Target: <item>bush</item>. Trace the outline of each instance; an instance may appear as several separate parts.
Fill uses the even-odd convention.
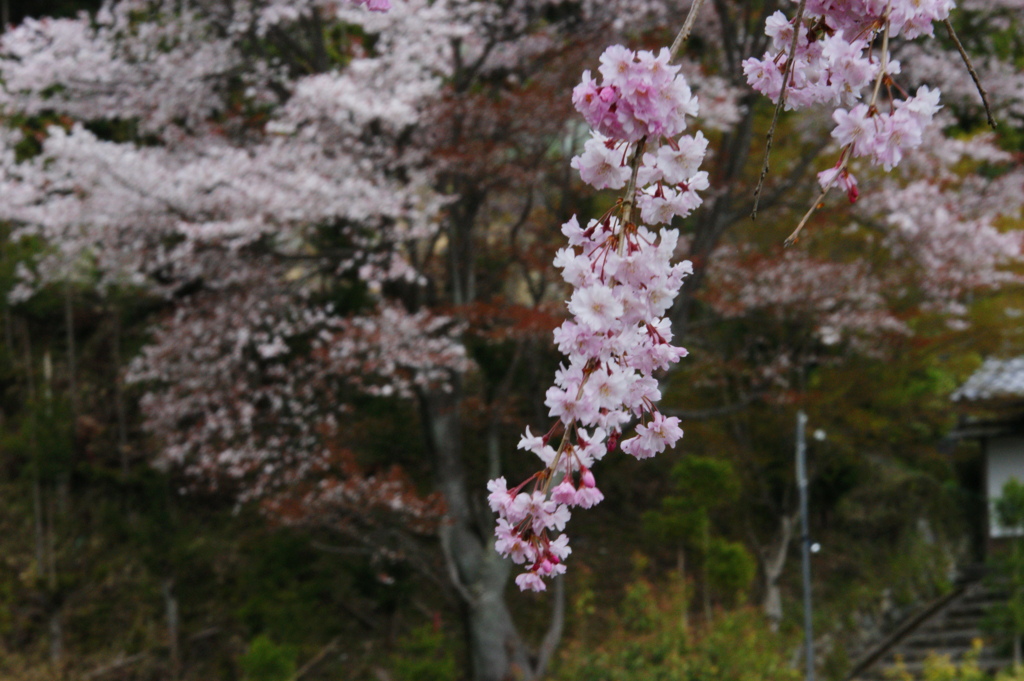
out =
[[[929,654],[924,663],[923,681],[984,681],[990,678],[979,667],[978,662],[983,642],[977,638],[973,643],[971,651],[965,654],[959,665],[953,662],[949,655]],[[894,669],[887,672],[887,677],[893,681],[913,681],[915,677],[908,672],[900,659]],[[1004,678],[1001,674],[1000,679],[1004,681],[1017,681],[1009,677]]]
[[[789,665],[788,654],[796,643],[789,636],[770,632],[761,613],[749,607],[721,613],[703,627],[691,629],[681,614],[687,606],[685,585],[677,580],[657,589],[642,579],[628,586],[617,616],[620,627],[608,635],[602,645],[596,646],[589,642],[577,640],[567,644],[554,678],[567,681],[581,679],[592,681],[798,681],[802,675]]]
[[[296,673],[295,652],[291,647],[276,644],[264,635],[260,635],[250,643],[248,651],[238,659],[244,681],[287,681]]]
[[[458,678],[456,663],[451,646],[445,637],[443,631],[431,625],[424,625],[414,629],[398,643],[398,654],[393,671],[396,681],[449,681]]]

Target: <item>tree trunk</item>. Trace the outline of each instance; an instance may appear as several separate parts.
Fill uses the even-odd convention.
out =
[[[43,514],[41,462],[37,436],[37,411],[34,377],[34,366],[27,323],[24,328],[24,364],[26,380],[26,390],[30,407],[27,416],[28,421],[26,425],[28,429],[31,455],[32,488],[33,506],[33,520],[35,544],[35,555],[37,567],[37,574],[41,579],[45,569],[45,542]]]
[[[794,525],[797,518],[789,516],[783,516],[780,520],[780,530],[778,541],[772,546],[762,550],[762,565],[764,580],[764,595],[763,608],[772,631],[777,631],[783,615],[781,596],[781,591],[778,585],[785,563]]]
[[[179,613],[178,602],[173,592],[174,582],[173,578],[164,579],[162,588],[165,604],[169,654],[169,667],[170,678],[175,681],[180,677],[181,669],[179,642],[180,638],[179,629]]]
[[[449,575],[462,603],[471,670],[472,681],[505,681],[509,679],[534,679],[532,665],[507,608],[503,596],[511,566],[494,551],[492,534],[482,521],[483,511],[482,500],[475,502],[467,487],[461,449],[459,401],[457,381],[449,392],[424,391],[418,396],[430,451],[434,461],[438,487],[444,496],[447,508],[440,533]]]
[[[80,409],[77,380],[77,356],[74,323],[73,295],[70,282],[65,286],[64,307],[66,332],[68,375],[68,389],[70,399],[72,428],[76,424]]]
[[[50,662],[53,668],[58,669],[61,667],[63,658],[63,640],[60,616],[60,610],[58,607],[51,615],[48,623],[50,648],[49,652],[50,656]]]
[[[45,505],[46,552],[47,556],[46,567],[49,600],[53,609],[50,616],[49,625],[50,660],[54,668],[59,668],[63,660],[63,636],[61,622],[61,607],[58,586],[56,566],[55,505],[54,499],[55,493],[51,490]]]
[[[121,339],[122,333],[120,305],[116,303],[112,305],[113,324],[111,344],[112,365],[115,373],[113,380],[115,392],[115,404],[117,424],[117,440],[122,476],[126,478],[129,472],[127,426],[123,380],[121,371],[122,359]]]
[[[35,556],[37,568],[37,575],[41,578],[45,572],[46,566],[45,534],[44,530],[41,481],[39,472],[38,453],[34,451],[32,455],[36,458],[33,463],[32,476],[33,522],[35,546]]]
[[[681,543],[677,548],[677,569],[679,576],[680,584],[684,594],[683,602],[680,611],[680,620],[683,632],[689,630],[688,612],[689,606],[689,595],[687,591],[685,550]]]
[[[537,661],[534,667],[534,677],[543,678],[561,638],[565,621],[566,600],[565,587],[565,577],[559,576],[553,579],[554,601],[551,619],[548,631],[543,640],[537,655]]]
[[[708,564],[708,557],[710,545],[709,524],[707,517],[705,515],[705,521],[702,525],[702,544],[703,551],[701,569],[703,602],[705,625],[709,627],[712,620],[712,614],[709,579]]]

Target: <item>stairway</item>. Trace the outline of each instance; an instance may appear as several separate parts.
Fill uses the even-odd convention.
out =
[[[931,654],[946,655],[954,662],[959,662],[978,640],[983,644],[977,661],[981,670],[991,674],[1011,666],[1009,647],[1001,641],[993,641],[981,627],[990,608],[1005,599],[1005,595],[979,582],[973,582],[959,588],[949,596],[935,603],[901,627],[855,667],[848,681],[894,681],[903,677],[898,672],[901,668],[916,680],[922,678],[926,658]]]

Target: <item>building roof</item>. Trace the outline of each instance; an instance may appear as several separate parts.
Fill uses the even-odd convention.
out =
[[[960,387],[951,396],[954,401],[965,402],[978,402],[996,400],[1024,400],[1024,356],[1011,359],[989,359]]]

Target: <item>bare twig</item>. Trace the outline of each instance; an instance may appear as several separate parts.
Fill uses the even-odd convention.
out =
[[[772,121],[766,136],[766,144],[761,172],[754,193],[754,204],[750,219],[756,219],[760,196],[765,179],[769,171],[770,154],[775,131],[780,113],[784,107],[787,89],[795,62],[795,54],[798,42],[800,25],[801,25],[805,8],[806,0],[801,0],[799,5],[794,23],[794,34],[791,44],[785,70],[783,76],[782,85],[773,115]]]
[[[948,17],[943,22],[950,37],[956,46],[973,80],[981,98],[986,112],[988,123],[994,130],[997,126],[991,110],[986,91],[982,85],[979,77],[970,59],[958,37]]]
[[[833,185],[835,180],[839,175],[838,171],[831,181],[825,187],[812,204],[795,229],[787,238],[784,242],[784,246],[788,247],[796,243],[800,233],[806,224],[819,207]]]
[[[308,673],[326,657],[330,653],[336,648],[340,642],[342,637],[338,636],[333,639],[329,642],[312,658],[298,670],[295,672],[290,681],[296,681],[304,676]]]
[[[86,673],[83,677],[85,679],[91,679],[98,678],[123,669],[142,661],[150,655],[145,651],[128,657],[121,657],[109,664]]]
[[[703,4],[704,0],[694,0],[692,4],[682,27],[673,42],[670,48],[670,61],[675,61],[683,45],[688,39],[696,20],[696,17],[700,9]]]

